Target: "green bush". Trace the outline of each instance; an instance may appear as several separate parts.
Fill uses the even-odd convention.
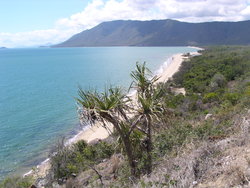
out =
[[[219,97],[218,93],[212,92],[210,93],[208,93],[204,95],[203,100],[204,103],[211,103],[212,102],[219,101]]]
[[[192,134],[192,126],[190,125],[186,125],[178,124],[171,127],[167,130],[156,136],[154,142],[154,148],[155,158],[156,156],[159,157],[164,156],[166,153],[171,152],[174,147],[177,147],[182,145],[186,140],[189,135]]]
[[[226,78],[220,73],[216,73],[212,78],[210,83],[210,87],[211,91],[215,91],[223,87],[225,87],[226,83]]]
[[[180,94],[176,95],[176,96],[172,94],[173,95],[168,94],[170,95],[166,95],[165,98],[165,103],[166,107],[173,108],[175,108],[179,105],[183,103],[184,97],[185,99],[184,95]]]
[[[250,97],[250,86],[247,86],[244,93],[246,96]]]
[[[114,153],[114,149],[112,145],[102,141],[94,145],[89,145],[84,141],[82,140],[70,147],[58,147],[58,150],[55,155],[51,157],[51,170],[53,175],[53,179],[57,181],[64,179],[66,179],[72,175],[72,173],[76,173],[76,174],[86,169],[91,165],[97,164],[98,163],[102,160],[106,158],[108,158]]]
[[[226,93],[224,96],[224,100],[228,100],[232,105],[235,105],[238,101],[240,98],[240,94],[236,93]]]
[[[9,177],[4,180],[3,181],[0,185],[0,188],[26,188],[30,187],[33,183],[33,181],[31,177]]]
[[[72,173],[78,173],[79,169],[82,168],[82,164],[77,164],[77,153],[73,151],[70,147],[62,147],[64,148],[60,148],[55,155],[51,157],[51,170],[53,174],[53,178],[58,181],[59,179],[64,178],[70,177]]]
[[[173,77],[173,84],[181,87],[185,87],[186,90],[190,92],[205,93],[208,88],[210,88],[210,91],[215,91],[226,86],[226,82],[231,81],[248,74],[250,69],[249,57],[250,47],[234,47],[230,46],[225,48],[223,47],[212,47],[202,52],[202,56],[193,57],[190,61],[183,63],[179,70]]]

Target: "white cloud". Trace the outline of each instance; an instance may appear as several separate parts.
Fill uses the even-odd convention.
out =
[[[43,30],[12,34],[10,33],[0,33],[0,46],[5,46],[9,47],[22,46],[22,47],[29,46],[41,45],[49,43],[57,43],[65,40],[74,34],[83,30],[91,28],[104,21],[109,21],[121,19],[128,20],[128,19],[135,20],[167,19],[176,19],[182,21],[193,22],[216,21],[236,21],[245,20],[250,18],[250,0],[171,0],[110,0],[106,1],[102,0],[92,0],[83,10],[83,11],[70,16],[71,17],[59,19],[55,24],[55,28],[48,30]]]
[[[66,31],[62,31],[54,29],[49,29],[51,30],[38,30],[29,32],[11,33],[0,33],[0,46],[9,47],[30,47],[51,44],[55,44],[60,42],[66,39],[71,36],[74,32]]]
[[[250,5],[248,6],[243,10],[241,12],[242,15],[246,17],[250,18]]]

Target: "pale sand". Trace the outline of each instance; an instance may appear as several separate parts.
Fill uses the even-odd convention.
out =
[[[89,143],[89,142],[93,141],[97,139],[103,139],[107,138],[110,134],[109,131],[108,131],[99,123],[92,126],[92,127],[86,130],[81,132],[76,136],[74,141],[72,142],[75,143],[80,140],[84,140]],[[113,130],[113,128],[110,124],[108,127],[111,133]]]
[[[183,59],[183,54],[177,54],[173,56],[172,57],[171,63],[163,70],[163,71],[159,76],[158,74],[159,78],[157,81],[158,83],[161,82],[165,82],[175,74],[173,73],[176,73],[181,65],[181,62],[182,64],[184,57]]]
[[[168,64],[158,76],[159,76],[159,79],[157,81],[158,83],[163,82],[165,82],[173,76],[179,69],[182,63],[185,59],[188,59],[188,57],[185,57],[184,54],[183,54],[179,53],[181,54],[176,54],[171,57],[171,59],[170,64]],[[192,52],[191,51],[190,56],[196,56],[201,54],[197,52],[196,52]],[[201,48],[197,48],[197,49],[202,50]],[[196,47],[191,47],[194,48]]]
[[[107,138],[110,134],[101,124],[97,124],[95,125],[94,125],[90,128],[79,133],[72,139],[71,139],[69,144],[71,144],[75,143],[80,140],[84,140],[88,143],[97,139],[103,139]],[[175,54],[177,55],[173,55],[170,64],[169,64],[165,67],[163,67],[163,72],[156,76],[160,77],[158,81],[156,82],[165,82],[175,74],[179,69],[184,59],[188,59],[182,55],[184,54]],[[50,167],[49,159],[48,159],[36,168],[35,173],[33,170],[24,175],[34,175],[37,177],[44,177],[46,174],[46,172]],[[190,53],[191,56],[201,55],[197,52],[192,52],[194,53]],[[112,132],[113,128],[110,124],[109,124],[109,128]]]

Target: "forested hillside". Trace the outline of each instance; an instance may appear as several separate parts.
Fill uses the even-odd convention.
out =
[[[82,32],[73,36],[64,42],[53,47],[71,47],[94,46],[188,46],[220,45],[246,45],[250,44],[250,21],[232,22],[216,22],[194,23],[189,23],[172,20],[163,20],[141,21],[124,21],[121,20],[117,21],[104,22],[93,28]]]

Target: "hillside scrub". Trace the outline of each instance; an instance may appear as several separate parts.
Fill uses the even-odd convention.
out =
[[[26,188],[31,186],[34,182],[34,180],[30,177],[10,177],[6,178],[1,184],[0,182],[0,188]]]

